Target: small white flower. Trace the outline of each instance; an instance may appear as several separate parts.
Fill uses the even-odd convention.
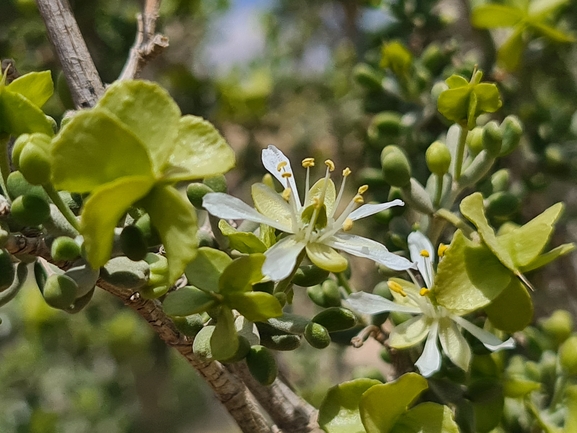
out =
[[[429,377],[441,368],[441,356],[437,343],[439,339],[443,351],[455,365],[466,371],[469,367],[472,351],[458,328],[464,328],[479,340],[491,351],[515,347],[512,337],[503,343],[495,336],[461,317],[463,311],[452,311],[436,303],[430,290],[433,286],[434,280],[433,263],[435,259],[435,252],[429,239],[420,232],[412,232],[408,238],[410,255],[424,280],[426,287],[421,288],[417,285],[400,279],[391,279],[388,284],[394,297],[394,301],[390,301],[380,296],[362,292],[351,295],[346,301],[358,312],[366,314],[374,314],[394,311],[415,314],[416,316],[396,326],[390,335],[389,343],[391,347],[401,349],[417,345],[426,339],[423,352],[415,364],[423,376]]]
[[[356,195],[338,217],[336,211],[343,194],[346,179],[351,172],[347,167],[343,172],[343,178],[338,194],[329,174],[334,171],[334,163],[330,160],[325,161],[326,175],[309,188],[309,169],[314,166],[314,159],[310,158],[303,160],[302,165],[307,169],[304,202],[300,201],[289,159],[273,145],[262,151],[262,162],[266,169],[281,182],[285,188],[281,195],[263,183],[254,184],[251,191],[256,210],[235,197],[222,193],[209,193],[204,196],[203,205],[206,210],[217,217],[229,219],[244,219],[268,225],[289,234],[266,251],[266,259],[261,272],[275,282],[286,278],[294,268],[299,254],[305,249],[310,260],[319,267],[334,272],[343,272],[347,266],[347,261],[335,249],[341,250],[356,256],[367,258],[395,270],[405,270],[414,266],[411,262],[404,258],[391,253],[380,243],[358,236],[344,233],[352,228],[353,222],[394,206],[400,206],[404,204],[401,200],[380,204],[365,204],[359,207],[363,202],[362,194],[367,190],[367,186],[360,187]]]

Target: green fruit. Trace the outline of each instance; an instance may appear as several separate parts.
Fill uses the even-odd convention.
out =
[[[134,225],[139,228],[145,239],[148,247],[152,247],[160,245],[162,242],[159,235],[157,230],[153,227],[151,223],[149,214],[145,214],[136,221]]]
[[[300,346],[300,336],[279,331],[267,323],[257,322],[256,325],[258,329],[262,345],[277,351],[288,351],[296,349]]]
[[[31,138],[31,134],[25,134],[20,135],[15,141],[12,150],[12,164],[18,169],[19,165],[19,161],[20,155],[24,147],[30,142]]]
[[[135,225],[129,225],[124,227],[120,235],[120,246],[123,253],[130,259],[134,261],[139,261],[144,259],[148,252],[147,244],[144,235],[140,229],[140,228]]]
[[[208,177],[203,180],[203,184],[209,187],[212,191],[216,192],[227,193],[227,183],[226,179],[224,175],[215,175],[217,176]]]
[[[0,249],[0,293],[7,289],[11,286],[14,280],[16,274],[14,265],[12,261],[12,257],[10,253],[4,249]]]
[[[308,287],[319,284],[328,277],[329,271],[320,268],[313,264],[309,265],[301,265],[295,274],[292,281],[295,284],[302,287]]]
[[[148,253],[144,259],[145,262],[148,263],[150,270],[148,286],[153,286],[166,285],[168,281],[168,262],[166,257],[156,254],[152,253]]]
[[[80,247],[75,240],[69,237],[65,236],[61,236],[53,240],[51,247],[51,254],[52,258],[56,261],[71,261],[79,257],[81,251]]]
[[[565,310],[556,310],[550,317],[540,322],[540,327],[548,336],[552,337],[556,344],[560,344],[568,338],[572,332],[574,324],[571,313]]]
[[[312,347],[319,349],[325,348],[329,346],[331,341],[329,333],[327,329],[323,326],[315,322],[311,322],[306,326],[304,335],[306,339]]]
[[[37,196],[25,194],[16,198],[11,205],[11,216],[19,223],[30,226],[34,226],[39,225],[46,221],[50,216],[50,207],[47,201]]]
[[[377,70],[368,65],[363,63],[359,63],[353,68],[352,73],[353,78],[357,83],[366,88],[370,90],[382,90],[382,77]]]
[[[82,296],[76,298],[71,307],[62,309],[70,314],[75,314],[83,310],[88,304],[92,298],[95,291],[95,287]]]
[[[331,307],[319,313],[313,317],[312,321],[323,326],[329,332],[334,332],[346,330],[356,326],[357,322],[357,318],[353,312],[347,309],[340,307]]]
[[[402,129],[402,118],[399,113],[392,111],[385,111],[374,116],[368,129],[368,133],[370,140],[377,143],[382,142],[389,143],[397,138]]]
[[[522,136],[523,132],[523,128],[522,124],[519,119],[515,116],[509,115],[502,122],[500,127],[502,131],[503,140],[502,141],[502,147],[500,152],[500,156],[505,156],[512,152],[518,145]]]
[[[445,144],[440,141],[434,141],[428,148],[425,156],[427,165],[430,171],[438,176],[442,176],[448,172],[450,166],[451,160],[451,154],[448,148]]]
[[[202,183],[190,183],[187,188],[186,192],[188,199],[193,206],[198,209],[202,209],[202,202],[205,195],[209,193],[214,192],[210,187]]]
[[[271,385],[274,381],[278,373],[278,368],[273,355],[268,349],[260,345],[256,345],[251,347],[246,357],[246,362],[252,376],[261,384],[265,386]]]
[[[193,337],[197,335],[199,331],[203,328],[204,322],[203,316],[199,314],[193,314],[188,316],[182,317],[173,317],[172,319],[174,324],[178,331],[184,335],[189,337]]]
[[[310,323],[310,320],[302,316],[294,314],[288,313],[284,313],[280,317],[268,319],[267,324],[275,330],[273,331],[269,329],[269,333],[274,333],[303,334],[305,331],[306,326]]]
[[[312,301],[317,305],[321,306],[321,307],[325,306],[324,296],[322,287],[319,283],[319,285],[312,286],[307,288],[307,294]]]
[[[55,274],[48,276],[42,290],[44,298],[47,304],[58,309],[63,309],[70,308],[74,301],[75,301],[78,289],[76,282],[68,276],[62,275]]]
[[[486,212],[487,216],[503,219],[509,218],[517,212],[520,206],[520,201],[518,197],[509,192],[497,192],[487,198],[486,207]]]
[[[402,187],[406,186],[410,183],[411,175],[411,167],[406,155],[398,146],[391,145],[384,148],[381,154],[381,162],[384,180],[391,186]]]
[[[384,281],[380,282],[376,285],[375,286],[373,290],[373,294],[377,295],[389,300],[393,300],[393,296],[389,287],[387,281]]]
[[[503,139],[503,135],[501,130],[496,121],[491,121],[482,128],[482,139],[483,147],[491,157],[496,158],[500,153],[502,145]]]
[[[51,164],[50,155],[47,149],[30,141],[22,150],[19,156],[17,167],[31,185],[42,185],[50,183],[51,173]]]
[[[36,186],[29,183],[24,177],[20,171],[13,171],[8,177],[6,186],[8,191],[9,196],[13,199],[25,194],[37,196],[46,200],[48,200],[48,196],[45,191],[41,186]]]
[[[483,129],[480,127],[476,127],[467,133],[466,144],[473,156],[478,155],[483,149]]]
[[[491,180],[492,192],[499,192],[508,190],[510,182],[510,171],[507,169],[500,169],[491,176]]]
[[[342,301],[340,289],[338,284],[335,280],[331,279],[327,279],[321,284],[324,302],[324,307],[335,307],[340,306]]]

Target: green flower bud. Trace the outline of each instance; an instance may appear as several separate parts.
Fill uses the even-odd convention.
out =
[[[301,265],[295,274],[292,281],[295,284],[302,287],[308,287],[319,284],[323,281],[328,277],[329,271],[320,268],[313,264],[308,265]]]
[[[370,66],[363,63],[355,65],[352,72],[353,79],[360,85],[370,90],[382,90],[382,77],[377,70]]]
[[[38,196],[48,201],[48,196],[43,188],[40,186],[30,184],[24,177],[20,171],[13,171],[8,177],[6,186],[8,191],[9,196],[13,199],[25,194]]]
[[[256,345],[251,347],[246,357],[246,362],[251,374],[261,385],[268,386],[272,384],[276,378],[278,373],[278,368],[273,354],[266,348],[260,345]]]
[[[565,310],[555,310],[551,316],[539,322],[541,328],[548,336],[552,337],[556,344],[560,344],[568,338],[572,332],[574,324],[571,313]]]
[[[431,172],[438,176],[442,176],[448,172],[450,167],[451,159],[451,154],[448,148],[445,144],[440,141],[434,141],[428,148],[426,152],[426,162],[428,167]]]
[[[522,136],[523,132],[523,128],[522,124],[519,119],[515,116],[509,115],[502,122],[500,127],[502,131],[503,140],[502,143],[502,147],[500,152],[500,156],[505,156],[512,152],[518,145]]]
[[[202,209],[202,201],[204,196],[208,193],[214,192],[210,187],[202,183],[190,183],[187,188],[186,193],[189,200],[194,207],[198,209]]]
[[[128,225],[123,228],[119,239],[121,250],[130,260],[137,261],[144,260],[148,252],[146,241],[144,235],[138,226],[134,225]]]
[[[329,333],[327,329],[323,326],[315,322],[311,322],[306,326],[304,335],[306,339],[312,347],[319,349],[325,348],[329,346],[331,341]]]
[[[19,223],[29,226],[34,226],[39,225],[46,221],[50,216],[50,207],[47,201],[37,196],[25,194],[16,198],[11,205],[11,216]]]
[[[499,192],[508,190],[510,182],[510,171],[507,169],[500,169],[494,173],[491,177],[492,192]]]
[[[294,314],[288,313],[283,313],[283,315],[279,317],[267,319],[269,320],[267,322],[270,327],[274,328],[275,332],[285,333],[292,334],[304,334],[306,326],[310,323],[310,320],[302,316]]]
[[[10,253],[4,249],[0,249],[0,292],[2,292],[9,288],[12,284],[14,280],[16,274],[15,270],[15,266],[12,261],[12,257]]]
[[[13,162],[16,168],[21,171],[28,182],[34,185],[41,185],[46,184],[50,181],[51,167],[51,163],[49,151],[51,142],[50,137],[44,134],[39,133],[35,133],[30,135],[24,135],[26,142],[23,139],[16,144],[13,150]]]
[[[78,287],[75,281],[71,278],[65,275],[55,274],[48,276],[42,290],[42,293],[46,303],[54,308],[61,309],[69,308],[75,300],[77,295]]]
[[[148,253],[143,260],[149,265],[150,271],[148,282],[148,284],[139,290],[141,296],[146,299],[155,299],[167,293],[170,287],[168,284],[168,262],[166,257],[152,253]]]
[[[202,315],[198,314],[193,314],[188,316],[182,317],[173,317],[172,319],[174,324],[178,331],[184,335],[189,337],[193,337],[197,335],[200,330],[203,329],[204,321]]]
[[[483,129],[480,127],[476,127],[468,133],[466,140],[466,144],[469,149],[470,153],[475,156],[479,154],[483,149]]]
[[[501,130],[496,121],[491,121],[482,128],[482,141],[483,147],[491,157],[495,157],[499,156],[501,150],[502,144],[503,135]]]
[[[509,192],[497,192],[487,198],[486,207],[486,212],[487,216],[502,219],[507,219],[514,215],[518,210],[520,206],[520,201],[518,197]]]
[[[335,307],[341,305],[341,295],[338,283],[332,279],[327,279],[321,284],[324,301],[324,305],[322,306],[329,307]]]
[[[23,149],[31,140],[31,134],[25,133],[20,135],[15,141],[12,150],[12,164],[18,169],[19,165],[19,161],[20,155]]]
[[[372,143],[384,145],[396,140],[402,129],[402,118],[399,113],[392,111],[385,111],[374,116],[368,129],[368,136]]]
[[[287,351],[294,350],[300,346],[300,335],[297,335],[281,331],[267,323],[257,322],[256,325],[259,332],[261,344],[266,347],[272,350],[283,351]]]
[[[223,359],[219,359],[220,362],[227,364],[229,364],[241,361],[243,359],[245,359],[251,349],[251,345],[247,338],[243,336],[238,336],[238,347],[234,355],[229,358]]]
[[[391,145],[384,148],[381,154],[381,162],[384,180],[391,186],[402,187],[406,186],[410,183],[411,177],[411,169],[410,164],[406,155],[398,146]]]
[[[434,209],[433,204],[430,196],[422,185],[415,179],[411,177],[409,184],[402,188],[402,196],[406,203],[418,211],[425,214],[434,214]]]
[[[60,236],[55,239],[52,243],[51,248],[51,254],[52,258],[56,261],[70,261],[74,260],[80,256],[80,247],[75,240],[69,237],[65,236]]]
[[[212,191],[216,192],[227,193],[227,183],[226,179],[224,175],[215,175],[217,176],[208,177],[203,180],[203,184],[209,187]]]
[[[158,233],[158,232],[151,223],[149,214],[145,214],[136,221],[134,225],[139,228],[143,235],[146,241],[147,247],[153,247],[161,244],[162,242]]]
[[[321,325],[326,328],[328,332],[334,332],[346,330],[352,328],[357,325],[357,320],[355,314],[350,310],[340,307],[331,307],[319,313],[313,317],[312,321]]]

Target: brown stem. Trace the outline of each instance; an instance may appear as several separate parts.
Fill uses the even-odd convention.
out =
[[[104,92],[104,87],[78,27],[67,0],[37,0],[38,9],[45,23],[50,41],[55,49],[60,62],[75,105],[78,109],[93,107]]]

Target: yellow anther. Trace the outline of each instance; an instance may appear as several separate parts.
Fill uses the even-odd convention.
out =
[[[333,161],[329,159],[325,160],[325,165],[328,167],[330,172],[334,171],[335,169],[335,165]]]
[[[342,175],[343,177],[347,177],[351,174],[351,170],[347,167],[343,170]]]
[[[289,201],[290,197],[292,193],[292,192],[291,188],[285,188],[281,195],[285,201]]]
[[[440,243],[438,249],[438,255],[440,258],[444,256],[446,252],[449,247],[446,245],[442,243]]]
[[[280,175],[284,178],[288,178],[292,177],[292,174],[289,172],[284,172]]]
[[[431,291],[425,287],[423,287],[424,288],[421,288],[419,293],[421,296],[425,296]]]
[[[342,226],[343,231],[348,231],[352,229],[353,225],[353,220],[349,218],[346,218]]]
[[[369,186],[367,185],[363,185],[358,188],[358,194],[362,195],[363,194],[369,189]]]
[[[404,290],[400,284],[393,281],[388,281],[387,284],[390,290],[391,290],[403,296],[407,296],[406,292]]]
[[[363,197],[359,194],[357,194],[353,199],[354,202],[358,204],[363,204],[364,202],[364,201]]]
[[[288,165],[287,161],[282,161],[278,163],[277,167],[277,171],[281,172],[283,168]]]
[[[306,168],[313,167],[314,167],[315,163],[315,162],[314,158],[309,157],[302,160],[302,167]]]
[[[421,250],[420,254],[422,257],[429,258],[430,256],[429,252],[426,250]]]

